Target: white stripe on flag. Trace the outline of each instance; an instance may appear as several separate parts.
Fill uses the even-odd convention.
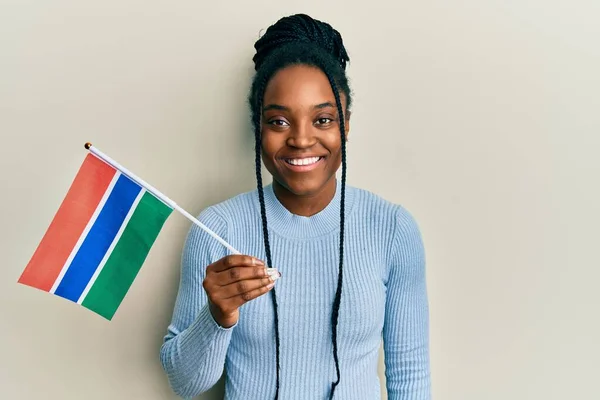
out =
[[[138,205],[146,191],[145,189],[141,188],[140,192],[135,199],[128,212],[116,235],[111,244],[87,285],[85,289],[82,293],[77,302],[78,304],[82,304],[89,291],[95,282],[101,271],[104,267],[114,248],[120,239],[121,236],[133,214]]]
[[[50,293],[55,293],[63,278],[70,266],[74,258],[78,251],[98,217],[121,174],[117,169],[115,174],[93,214],[66,261],[61,270],[50,291]]]

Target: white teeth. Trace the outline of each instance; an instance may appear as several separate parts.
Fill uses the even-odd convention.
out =
[[[290,159],[286,160],[288,163],[294,165],[299,166],[310,165],[315,163],[319,161],[321,157],[309,157],[311,158],[294,159]]]

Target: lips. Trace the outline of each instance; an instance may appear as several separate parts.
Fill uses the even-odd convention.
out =
[[[303,158],[291,158],[285,159],[285,162],[291,165],[297,166],[301,166],[310,165],[317,163],[322,157],[307,157]]]
[[[286,166],[289,169],[296,172],[302,172],[309,171],[314,169],[320,165],[324,159],[324,157],[318,156],[312,156],[310,157],[286,158],[283,159]]]

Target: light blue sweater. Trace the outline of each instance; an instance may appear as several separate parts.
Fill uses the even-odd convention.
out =
[[[366,191],[346,186],[345,254],[342,292],[338,328],[338,352],[342,378],[333,398],[343,400],[380,400],[380,382],[377,371],[378,351],[383,337],[386,371],[387,393],[390,400],[430,400],[429,322],[424,250],[417,223],[406,210]],[[182,397],[190,398],[210,389],[226,370],[226,400],[268,400],[274,398],[276,383],[274,315],[270,292],[240,307],[240,319],[232,328],[224,329],[214,321],[207,305],[207,297],[202,285],[206,266],[228,254],[227,249],[195,225],[190,231],[183,250],[181,280],[173,317],[160,352],[161,361],[173,390]],[[326,399],[336,375],[331,336],[331,315],[338,274],[340,187],[338,182],[336,196],[323,211],[309,218],[292,214],[277,200],[271,185],[265,187],[265,198],[273,263],[283,275],[276,283],[280,330],[280,400]],[[265,259],[257,191],[251,191],[208,208],[201,213],[200,220],[242,253]]]

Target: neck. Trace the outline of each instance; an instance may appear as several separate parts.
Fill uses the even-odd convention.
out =
[[[273,190],[277,198],[284,207],[293,214],[306,217],[309,217],[318,213],[325,209],[335,196],[336,188],[336,180],[334,175],[318,192],[304,195],[300,195],[293,193],[275,180],[273,180]]]

